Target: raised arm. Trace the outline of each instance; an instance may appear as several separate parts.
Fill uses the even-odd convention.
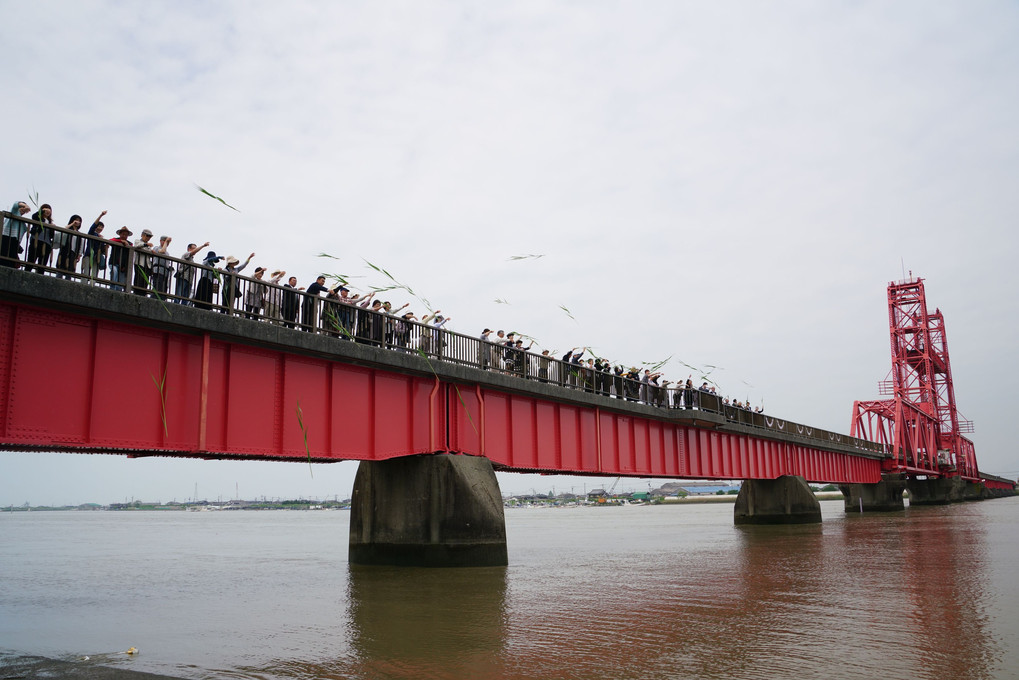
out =
[[[197,245],[192,248],[188,249],[188,253],[193,257],[196,254],[201,250],[209,246],[210,244],[209,242],[205,242],[205,243],[201,245]]]
[[[103,210],[99,215],[94,221],[92,225],[93,229],[96,226],[107,213],[107,210]]]

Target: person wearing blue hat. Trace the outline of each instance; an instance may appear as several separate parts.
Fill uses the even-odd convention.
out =
[[[209,251],[203,261],[203,268],[200,273],[198,282],[194,298],[194,307],[208,310],[212,309],[213,297],[216,291],[219,277],[219,270],[215,268],[216,263],[224,259],[213,251]]]

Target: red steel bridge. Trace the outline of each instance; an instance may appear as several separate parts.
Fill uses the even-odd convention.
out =
[[[895,398],[888,402],[857,402],[852,437],[730,407],[711,394],[628,386],[554,360],[523,353],[513,367],[491,363],[492,347],[478,339],[409,322],[397,332],[393,317],[358,309],[349,331],[323,323],[296,323],[294,329],[265,318],[246,318],[225,301],[214,302],[212,311],[174,304],[171,295],[148,297],[109,290],[96,282],[70,281],[0,266],[0,448],[8,450],[329,462],[346,460],[377,461],[422,454],[451,453],[487,457],[496,469],[526,472],[671,478],[772,479],[791,474],[818,483],[874,484],[887,472],[932,476],[960,475],[994,489],[1013,489],[1012,481],[982,476],[955,410],[941,314],[927,315],[919,282],[919,301],[906,312],[897,287],[892,307]],[[308,300],[316,320],[326,318],[327,308],[318,299]]]

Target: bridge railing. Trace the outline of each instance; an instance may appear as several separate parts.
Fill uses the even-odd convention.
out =
[[[0,265],[12,266],[124,292],[153,297],[165,303],[183,305],[246,318],[258,323],[270,323],[351,342],[420,355],[430,361],[448,362],[595,394],[605,399],[647,404],[658,408],[708,412],[724,416],[728,422],[847,446],[877,454],[887,454],[884,445],[775,418],[770,415],[727,404],[719,395],[706,390],[635,380],[620,374],[467,336],[429,323],[423,323],[349,302],[333,291],[325,297],[256,277],[239,274],[170,255],[156,255],[128,245],[62,227],[38,223],[7,212],[0,212],[2,217],[27,228],[19,241],[5,236]],[[40,256],[40,248],[30,242],[48,237],[51,243],[59,247]],[[36,256],[34,263],[22,262],[11,242]]]

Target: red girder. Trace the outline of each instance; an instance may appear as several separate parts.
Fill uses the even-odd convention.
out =
[[[628,412],[557,401],[543,397],[449,382],[438,378],[352,364],[170,330],[152,328],[10,303],[0,303],[0,448],[10,449],[215,458],[269,459],[303,461],[376,460],[426,453],[449,452],[488,456],[499,469],[594,475],[739,479],[800,475],[813,482],[872,483],[881,480],[880,458],[835,451],[778,438],[709,429]]]

